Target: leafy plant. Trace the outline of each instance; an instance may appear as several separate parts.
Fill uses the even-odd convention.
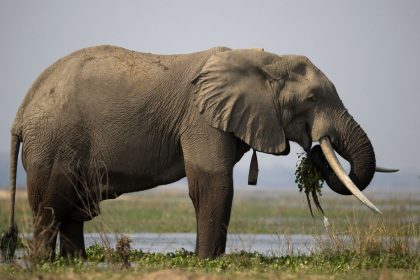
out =
[[[307,153],[298,154],[298,161],[296,165],[297,168],[295,172],[296,179],[295,182],[298,186],[300,192],[305,192],[310,212],[313,218],[313,213],[310,199],[309,194],[311,194],[315,204],[318,210],[325,216],[324,212],[319,202],[318,194],[321,197],[321,189],[323,185],[324,181],[320,172],[312,162]]]
[[[127,268],[131,266],[129,260],[129,258],[131,254],[131,249],[130,244],[132,240],[128,237],[124,235],[123,235],[117,240],[116,249],[116,253],[119,258],[123,263],[123,268]]]
[[[107,252],[107,248],[103,246],[102,246],[98,243],[95,242],[94,244],[88,247],[87,247],[86,251],[87,255],[89,261],[98,262],[102,262],[106,260]]]

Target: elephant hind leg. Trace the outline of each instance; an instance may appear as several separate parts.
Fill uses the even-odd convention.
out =
[[[46,256],[52,260],[55,258],[56,246],[56,242],[58,233],[63,227],[62,223],[73,209],[75,204],[74,187],[68,176],[62,172],[62,168],[58,167],[51,168],[47,166],[32,165],[27,169],[28,181],[28,196],[31,208],[34,214],[34,257],[44,259]]]
[[[83,233],[83,229],[84,221],[78,221],[66,220],[61,223],[59,228],[60,236],[60,255],[67,258],[72,259],[76,257],[81,257],[86,259],[87,255],[85,250],[85,246]]]
[[[189,194],[195,208],[197,221],[197,235],[196,252],[200,258],[213,258],[222,255],[225,251],[227,236],[227,231],[230,217],[233,195],[233,182],[231,172],[219,172],[212,174],[198,168],[190,166],[186,166],[187,177],[189,188]]]
[[[34,221],[34,237],[32,242],[30,245],[30,253],[31,257],[41,260],[45,260],[46,259],[52,261],[55,259],[55,254],[56,244],[58,229],[58,224],[56,220],[52,209],[45,208],[41,211],[37,211],[34,216],[33,223]]]

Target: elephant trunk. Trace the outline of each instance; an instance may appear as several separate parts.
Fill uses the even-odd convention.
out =
[[[351,169],[349,176],[352,181],[359,189],[361,191],[367,187],[371,181],[375,172],[376,163],[374,151],[370,141],[366,134],[357,122],[345,111],[336,118],[335,129],[337,137],[333,141],[332,145],[335,151],[350,163]],[[320,170],[323,177],[331,189],[337,193],[344,195],[348,195],[352,194],[349,190],[337,176],[332,169],[326,160],[320,146],[315,146],[311,152],[311,158],[314,163]]]

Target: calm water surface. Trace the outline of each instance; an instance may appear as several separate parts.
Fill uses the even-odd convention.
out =
[[[280,256],[294,254],[309,254],[314,251],[315,247],[314,245],[319,241],[320,237],[316,237],[309,235],[289,235],[285,236],[281,235],[265,234],[233,234],[228,235],[227,245],[226,247],[227,253],[239,252],[243,250],[249,252],[258,252],[265,255],[271,255]],[[160,234],[154,233],[134,233],[130,234],[124,234],[132,240],[131,245],[132,249],[140,249],[146,252],[157,252],[162,253],[173,252],[182,248],[188,251],[194,251],[196,235],[195,233],[164,233]],[[116,241],[122,234],[109,234],[103,235],[95,233],[85,234],[86,248],[96,242],[100,244],[108,243],[111,247],[115,248]]]

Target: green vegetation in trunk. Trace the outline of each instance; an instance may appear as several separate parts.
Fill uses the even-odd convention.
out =
[[[320,172],[312,162],[309,157],[306,153],[298,154],[298,161],[296,165],[296,169],[295,174],[296,177],[295,184],[296,182],[300,192],[304,192],[306,196],[310,212],[313,218],[313,213],[310,199],[309,194],[311,194],[315,204],[318,210],[325,216],[324,212],[320,204],[319,200],[318,195],[321,196],[321,189],[325,180],[322,177]]]

